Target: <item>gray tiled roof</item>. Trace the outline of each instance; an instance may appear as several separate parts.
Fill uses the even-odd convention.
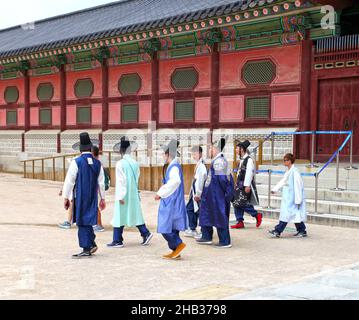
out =
[[[35,22],[33,29],[20,26],[5,29],[0,31],[0,56],[5,57],[58,47],[60,46],[112,36],[129,32],[159,27],[176,23],[180,23],[238,11],[247,7],[249,3],[262,5],[267,2],[273,2],[273,0],[260,1],[256,0],[162,0],[126,0],[113,2],[106,5],[99,6]]]

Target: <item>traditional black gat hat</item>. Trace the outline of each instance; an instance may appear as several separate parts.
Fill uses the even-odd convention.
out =
[[[214,141],[212,145],[216,147],[217,148],[222,152],[226,144],[226,139],[224,138],[222,138],[216,141]]]
[[[180,144],[180,142],[174,139],[172,139],[169,143],[161,146],[161,149],[166,153],[168,152],[171,157],[174,158],[177,156],[180,156],[180,153],[178,152],[178,148]]]
[[[124,136],[122,138],[121,136],[120,142],[116,144],[113,148],[114,152],[116,152],[120,153],[121,151],[124,152],[129,152],[134,151],[136,150],[138,146],[136,142],[133,142],[128,139],[128,137]]]
[[[99,146],[99,140],[95,139],[90,139],[90,137],[88,133],[86,132],[80,134],[80,141],[76,143],[72,146],[72,148],[74,151],[78,151],[82,152],[92,150],[90,149],[94,146]]]
[[[241,142],[237,144],[237,147],[241,147],[242,148],[246,151],[251,144],[248,140],[243,141],[245,142]]]

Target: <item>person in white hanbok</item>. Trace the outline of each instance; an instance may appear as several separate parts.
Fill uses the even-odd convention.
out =
[[[282,190],[282,200],[279,220],[280,220],[279,224],[274,229],[268,232],[274,237],[279,238],[282,233],[285,229],[288,223],[294,222],[298,232],[293,236],[300,238],[307,237],[306,225],[303,223],[307,221],[306,205],[303,180],[298,169],[294,166],[295,158],[293,154],[286,154],[284,157],[284,164],[288,169],[285,174],[283,179],[271,190],[273,194]]]
[[[207,177],[207,169],[203,157],[203,148],[200,146],[194,146],[191,150],[193,159],[197,162],[194,172],[194,177],[191,184],[191,188],[188,202],[186,206],[187,213],[189,225],[189,229],[184,233],[185,237],[200,238],[201,234],[197,232],[198,223],[201,197],[204,187],[205,182]]]

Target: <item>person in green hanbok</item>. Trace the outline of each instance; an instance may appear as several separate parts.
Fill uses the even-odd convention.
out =
[[[115,206],[113,219],[111,223],[114,228],[113,237],[113,242],[107,245],[108,247],[115,248],[120,248],[124,247],[123,240],[123,232],[125,227],[137,227],[143,239],[142,244],[143,246],[147,246],[154,235],[148,230],[145,224],[142,211],[138,186],[140,171],[138,163],[131,156],[131,152],[135,147],[135,143],[130,142],[128,138],[122,136],[120,143],[114,146],[114,151],[120,153],[121,158],[116,165],[116,183]]]

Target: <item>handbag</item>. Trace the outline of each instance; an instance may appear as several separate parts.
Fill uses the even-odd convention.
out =
[[[244,188],[242,187],[237,186],[234,191],[234,199],[232,203],[235,208],[243,207],[247,206],[250,202],[251,196],[251,191],[250,193],[246,193]]]
[[[249,157],[244,160],[244,161],[240,169],[240,174],[239,174],[235,189],[234,190],[234,195],[232,203],[235,208],[244,207],[249,205],[250,203],[252,189],[250,193],[246,193],[245,190],[244,183],[244,179],[247,167],[247,165]]]

